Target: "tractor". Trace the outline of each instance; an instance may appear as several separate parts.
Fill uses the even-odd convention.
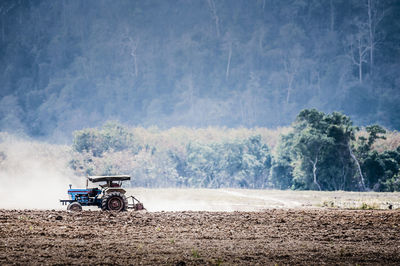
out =
[[[115,211],[126,211],[127,209],[142,210],[144,209],[143,204],[133,196],[126,197],[126,190],[122,188],[122,182],[130,180],[130,176],[126,175],[116,175],[112,176],[88,176],[86,182],[86,189],[73,189],[71,184],[68,192],[70,199],[66,200],[59,200],[64,205],[68,205],[66,210],[73,211],[81,211],[83,206],[96,206],[102,210]],[[95,183],[104,182],[98,186],[101,187],[89,188],[89,181]]]

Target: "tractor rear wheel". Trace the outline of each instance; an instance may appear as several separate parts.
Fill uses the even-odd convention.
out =
[[[71,203],[67,206],[67,210],[72,211],[82,211],[82,205],[78,202],[73,202]]]
[[[119,192],[112,192],[105,195],[102,200],[102,210],[117,211],[126,211],[128,206],[128,201],[125,195]]]

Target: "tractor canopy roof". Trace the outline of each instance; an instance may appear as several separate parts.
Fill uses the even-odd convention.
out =
[[[86,177],[89,178],[87,179],[94,183],[98,182],[109,181],[121,181],[130,180],[130,176],[126,175],[115,175],[111,176],[90,176]]]

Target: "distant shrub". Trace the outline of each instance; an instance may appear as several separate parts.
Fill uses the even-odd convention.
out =
[[[95,129],[91,128],[78,131],[74,132],[73,149],[78,152],[89,152],[93,154],[93,156],[98,157],[102,156],[104,152],[111,151],[121,151],[129,148],[133,148],[134,144],[134,139],[133,134],[129,132],[127,128],[115,122],[108,122],[100,129]]]
[[[363,202],[361,206],[360,205],[359,209],[364,210],[373,210],[380,209],[378,205],[376,203],[370,204],[366,204],[368,203]]]
[[[382,182],[381,187],[380,186],[381,191],[385,191],[390,192],[400,191],[400,176],[398,175],[396,176],[395,176]]]

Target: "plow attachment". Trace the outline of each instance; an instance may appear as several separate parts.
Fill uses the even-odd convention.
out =
[[[145,209],[143,205],[143,203],[141,203],[138,199],[133,196],[129,196],[128,198],[127,196],[128,204],[128,209],[132,209],[136,211],[142,210],[146,210]]]

